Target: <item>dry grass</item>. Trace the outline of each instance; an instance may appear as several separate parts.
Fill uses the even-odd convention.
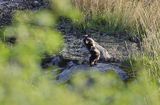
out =
[[[75,6],[81,10],[82,11],[83,11],[85,17],[89,17],[92,21],[95,17],[103,17],[108,24],[104,27],[107,31],[111,30],[114,32],[121,30],[119,31],[126,31],[131,34],[134,35],[139,35],[143,37],[143,45],[145,52],[145,54],[146,52],[148,57],[143,60],[144,56],[140,56],[142,57],[142,62],[140,62],[141,67],[143,64],[145,69],[149,71],[148,73],[153,76],[157,78],[158,77],[159,79],[160,69],[160,65],[159,67],[160,59],[159,61],[160,49],[160,5],[160,0],[72,0]],[[136,58],[140,59],[139,57]]]
[[[129,27],[134,25],[133,22],[135,18],[137,18],[135,11],[137,7],[135,6],[137,3],[138,2],[133,2],[126,0],[73,0],[76,7],[81,9],[87,18],[92,19],[98,18],[98,21],[100,17],[101,18],[106,21],[107,24],[106,29],[110,31],[111,29],[113,32],[118,30],[122,31],[126,31]]]

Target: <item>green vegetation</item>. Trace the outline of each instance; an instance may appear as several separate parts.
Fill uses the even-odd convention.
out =
[[[83,15],[78,12],[77,10],[72,7],[68,0],[53,0],[54,4],[50,10],[45,10],[37,12],[26,11],[24,12],[20,11],[15,14],[14,24],[0,31],[0,37],[3,41],[7,37],[13,36],[17,37],[16,44],[12,46],[0,41],[0,105],[71,105],[108,105],[106,104],[115,105],[159,105],[160,101],[159,89],[160,83],[160,74],[159,41],[159,31],[160,21],[159,17],[160,11],[159,6],[160,2],[157,0],[153,0],[147,4],[144,3],[140,0],[73,0],[75,5],[83,11]],[[100,25],[103,23],[103,19],[106,23],[103,30],[110,30],[110,32],[122,32],[126,31],[132,34],[140,34],[145,33],[143,41],[143,47],[145,52],[131,59],[129,59],[132,70],[138,71],[136,79],[129,83],[124,83],[113,73],[109,73],[107,74],[94,72],[76,74],[69,83],[60,84],[55,81],[55,75],[49,71],[43,71],[40,66],[40,60],[44,53],[55,54],[63,47],[63,39],[59,32],[54,28],[59,16],[66,16],[70,18],[75,22],[79,21],[84,16],[88,16],[94,23],[86,23],[90,26],[97,25],[97,21]],[[94,22],[96,19],[96,25]]]

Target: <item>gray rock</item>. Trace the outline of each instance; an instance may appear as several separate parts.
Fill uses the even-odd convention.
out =
[[[106,72],[112,70],[116,72],[122,80],[127,80],[129,77],[125,71],[120,68],[120,67],[115,65],[102,63],[98,63],[98,64],[92,67],[89,67],[91,66],[80,64],[82,65],[75,65],[71,67],[66,69],[61,73],[58,75],[57,80],[60,82],[65,82],[69,80],[72,76],[73,75],[78,72],[83,71],[95,71]]]

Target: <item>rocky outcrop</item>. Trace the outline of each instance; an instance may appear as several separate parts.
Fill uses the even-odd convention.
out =
[[[115,65],[102,63],[98,63],[98,64],[92,67],[89,66],[84,64],[78,65],[74,65],[70,67],[63,70],[63,72],[58,75],[57,80],[60,82],[65,82],[69,80],[72,76],[73,75],[78,72],[82,72],[83,70],[83,72],[88,71],[94,72],[95,71],[103,72],[107,72],[111,70],[115,71],[119,76],[122,80],[127,80],[129,78],[126,72],[124,71],[119,67]]]
[[[47,0],[43,1],[45,0],[0,0],[0,26],[6,25],[11,23],[12,19],[13,12],[16,10],[23,10],[28,9],[33,10],[46,7],[48,4],[46,1]]]
[[[59,67],[59,72],[57,76],[57,81],[61,82],[65,82],[71,79],[71,77],[75,74],[79,72],[85,72],[89,71],[93,72],[97,71],[102,72],[107,72],[112,70],[113,71],[119,75],[119,77],[123,80],[127,80],[129,77],[126,72],[122,69],[120,68],[118,64],[114,64],[108,63],[110,64],[103,62],[105,63],[98,63],[98,64],[91,67],[88,63],[76,60],[72,60],[64,58],[62,57],[64,56],[56,56],[48,58],[41,60],[43,61],[41,65],[44,69],[45,68],[52,66],[56,66]],[[54,69],[53,71],[55,71]]]

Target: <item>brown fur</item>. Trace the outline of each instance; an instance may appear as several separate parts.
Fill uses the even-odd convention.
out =
[[[90,53],[91,55],[89,61],[90,66],[96,65],[100,57],[100,52],[95,46],[95,42],[92,38],[87,35],[85,35],[83,41],[86,47]]]
[[[87,35],[84,35],[84,37],[83,41],[85,45],[88,50],[88,52],[91,48],[91,46],[95,46],[95,42],[92,38]]]
[[[91,55],[89,60],[90,66],[96,65],[100,57],[100,52],[96,47],[92,46],[91,45],[90,53]]]

